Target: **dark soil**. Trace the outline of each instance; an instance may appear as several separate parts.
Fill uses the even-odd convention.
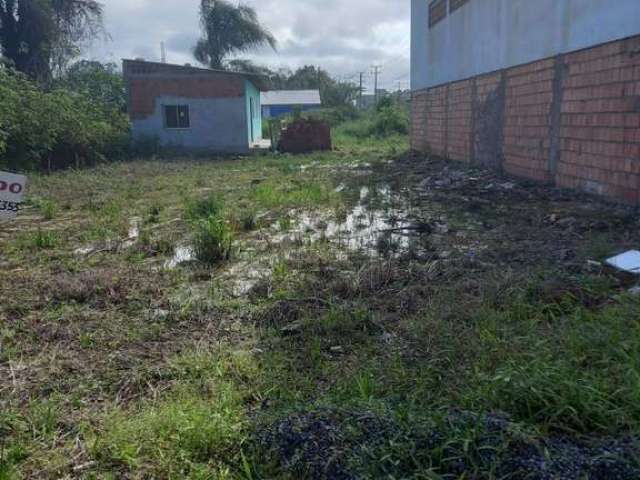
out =
[[[640,478],[640,442],[635,438],[614,439],[606,438],[587,441],[567,437],[541,438],[525,435],[506,416],[496,415],[478,416],[468,413],[452,413],[443,421],[442,425],[425,430],[415,426],[408,427],[370,412],[324,409],[291,415],[264,428],[258,433],[255,440],[259,454],[277,463],[276,467],[296,478],[324,480],[343,480],[367,478],[413,478],[418,464],[432,466],[432,472],[446,479],[471,478],[477,479],[504,478],[527,480],[632,480]]]

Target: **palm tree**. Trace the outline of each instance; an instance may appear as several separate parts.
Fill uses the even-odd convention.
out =
[[[202,0],[200,13],[203,36],[198,42],[194,49],[194,55],[197,60],[215,69],[224,69],[223,60],[233,53],[245,52],[263,45],[268,45],[275,49],[276,41],[272,34],[260,24],[255,9],[244,5],[235,6],[224,0]]]
[[[102,28],[103,4],[96,0],[0,0],[0,48],[4,57],[9,60],[13,67],[34,79],[44,82],[49,81],[54,70],[61,71],[71,59],[79,55],[81,43],[96,36]]]

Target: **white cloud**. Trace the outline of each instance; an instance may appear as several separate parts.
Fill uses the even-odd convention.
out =
[[[404,89],[408,86],[409,76],[410,6],[408,0],[244,0],[257,10],[261,22],[271,30],[279,42],[277,52],[265,48],[245,56],[273,68],[287,67],[293,69],[306,64],[319,65],[339,77],[356,79],[359,71],[369,72],[372,64],[382,65],[381,86],[396,89],[400,80]],[[119,62],[121,58],[141,57],[152,60],[160,59],[160,42],[165,42],[169,61],[173,63],[195,63],[191,55],[191,49],[200,35],[198,12],[200,0],[103,0],[105,7],[105,24],[111,39],[95,43],[87,53],[90,58]],[[372,79],[368,74],[366,84],[371,85]]]

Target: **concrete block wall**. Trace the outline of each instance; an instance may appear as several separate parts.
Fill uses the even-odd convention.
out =
[[[640,36],[638,36],[456,82],[413,92],[412,110],[412,147],[416,150],[477,165],[499,169],[511,175],[581,190],[633,205],[640,203]]]

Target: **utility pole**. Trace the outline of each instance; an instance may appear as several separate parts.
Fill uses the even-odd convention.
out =
[[[381,72],[381,66],[377,65],[373,65],[372,68],[372,73],[374,76],[374,93],[375,103],[377,106],[378,100],[378,78]]]
[[[364,88],[363,87],[363,83],[365,72],[359,72],[359,100],[358,105],[359,109],[363,109],[363,92]]]

